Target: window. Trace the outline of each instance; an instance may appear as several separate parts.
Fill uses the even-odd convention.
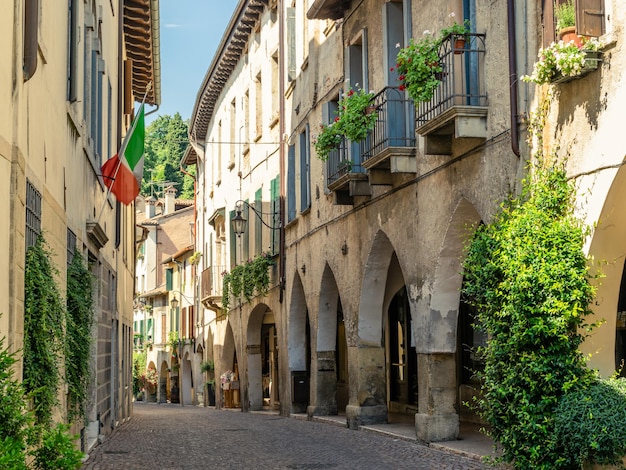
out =
[[[41,232],[41,194],[27,179],[26,190],[26,249],[32,246],[35,246],[37,239]]]
[[[262,253],[263,247],[263,224],[261,218],[263,214],[262,195],[262,187],[256,191],[255,196],[254,209],[258,212],[258,216],[254,216],[255,222],[255,248],[254,252],[256,256]]]
[[[348,78],[349,87],[354,88],[360,88],[365,90],[369,90],[369,86],[367,68],[368,68],[367,59],[367,32],[364,28],[360,33],[347,48],[346,53],[346,75]]]
[[[300,135],[300,211],[303,212],[311,207],[310,176],[310,149],[309,126],[307,123],[304,131]]]
[[[69,229],[67,229],[67,248],[66,246],[67,252],[67,260],[68,267],[72,263],[74,256],[76,248],[76,235]]]
[[[256,123],[256,135],[255,140],[259,140],[262,135],[263,131],[263,123],[262,119],[263,115],[263,107],[262,84],[261,75],[260,73],[256,76],[255,85],[255,107],[254,112]]]
[[[288,6],[286,16],[287,28],[287,78],[289,82],[295,80],[296,76],[296,9]]]
[[[230,271],[237,265],[237,236],[232,229],[232,219],[235,217],[236,213],[233,209],[229,213],[230,240]]]
[[[576,15],[576,33],[580,35],[595,37],[599,37],[605,33],[607,13],[605,10],[605,4],[604,0],[574,0]],[[556,24],[557,18],[555,6],[568,2],[565,0],[555,0],[553,1],[545,1],[543,9],[543,44],[545,48],[557,38]]]
[[[278,86],[272,86],[271,95],[271,108],[270,125],[274,125],[278,121],[279,115],[279,101],[280,99],[278,91]],[[279,81],[279,74],[278,53],[276,53],[272,56],[271,63],[272,83],[276,85]]]
[[[229,163],[228,168],[232,170],[235,165],[235,146],[237,141],[236,134],[236,101],[237,100],[233,99],[230,105],[230,134],[228,146],[229,150]]]
[[[68,0],[68,53],[67,76],[67,100],[74,103],[77,99],[78,67],[78,46],[79,42],[78,17],[78,0]]]
[[[295,176],[296,172],[295,165],[295,145],[289,145],[287,159],[288,159],[287,166],[287,222],[294,220],[296,216],[296,189]]]
[[[280,222],[280,176],[278,176],[271,181],[270,189],[271,197],[270,195],[271,203],[271,217],[269,225],[275,229],[271,230],[271,250],[272,254],[277,254],[280,250],[280,230],[278,229]]]

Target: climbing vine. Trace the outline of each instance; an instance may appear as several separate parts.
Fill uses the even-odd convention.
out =
[[[242,294],[248,303],[255,295],[261,296],[266,295],[268,291],[270,282],[269,271],[270,266],[275,265],[269,253],[262,253],[253,259],[234,267],[230,273],[224,272],[223,277],[222,308],[227,312],[230,304],[230,296],[238,297]]]
[[[54,280],[58,272],[51,262],[51,253],[44,239],[40,236],[35,245],[28,248],[26,256],[25,284],[24,333],[24,366],[23,382],[26,392],[32,400],[36,422],[46,425],[52,422],[52,410],[58,403],[57,393],[60,380],[59,367],[61,363],[60,355],[63,350],[65,310],[59,290]]]
[[[94,322],[93,302],[93,290],[94,276],[90,273],[82,255],[76,252],[68,269],[67,278],[67,307],[65,353],[65,370],[69,393],[68,398],[68,418],[71,420],[76,418],[85,420],[91,374],[91,366],[92,330]]]

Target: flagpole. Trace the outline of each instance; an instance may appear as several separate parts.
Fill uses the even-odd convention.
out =
[[[137,119],[134,119],[131,127],[127,133],[126,133],[119,151],[117,154],[118,156],[118,163],[112,178],[114,183],[120,168],[122,161],[121,157],[124,153],[128,144],[128,142],[136,127],[137,123]],[[96,223],[98,223],[102,215],[109,196],[111,191],[112,184],[107,186],[107,191],[97,219],[96,218]],[[152,86],[151,80],[148,84],[139,108],[140,112],[143,107],[144,107],[147,96]]]

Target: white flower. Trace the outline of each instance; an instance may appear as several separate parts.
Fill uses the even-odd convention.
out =
[[[399,42],[397,43],[396,44],[396,48],[400,48],[401,46]]]
[[[456,16],[455,13],[456,12],[452,12],[448,15],[450,18],[454,18]]]
[[[423,33],[423,35],[430,35],[432,34],[430,30],[425,30]]]

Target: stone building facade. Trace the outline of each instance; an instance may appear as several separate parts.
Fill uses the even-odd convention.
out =
[[[158,24],[158,0],[120,2],[72,0],[63,4],[25,0],[4,1],[0,24],[0,109],[0,158],[2,189],[0,215],[7,225],[0,232],[0,270],[3,274],[0,284],[0,336],[5,337],[11,351],[19,351],[24,343],[24,263],[26,251],[42,233],[53,252],[52,262],[59,270],[56,281],[60,291],[65,294],[67,265],[76,251],[83,255],[96,279],[95,315],[92,395],[88,413],[88,427],[76,422],[72,430],[82,437],[83,450],[94,444],[99,434],[107,434],[131,415],[132,397],[128,390],[131,379],[133,277],[134,263],[134,215],[132,207],[120,206],[108,193],[100,175],[101,164],[115,154],[132,118],[133,102],[142,98],[149,80],[154,84],[145,102],[152,104],[160,103]],[[66,394],[60,391],[60,405],[54,416],[61,421],[66,418]],[[18,363],[16,377],[23,377]]]
[[[464,246],[476,225],[489,222],[503,200],[518,189],[531,153],[526,143],[526,118],[538,108],[544,90],[518,80],[530,71],[553,16],[549,8],[529,1],[486,3],[473,0],[334,1],[274,2],[240,1],[199,92],[190,127],[191,146],[183,162],[198,168],[198,233],[195,248],[203,253],[200,299],[211,317],[210,340],[218,374],[237,363],[243,410],[276,405],[283,414],[305,412],[311,415],[345,414],[349,427],[397,419],[399,414],[415,418],[416,437],[424,441],[455,439],[461,422],[478,419],[465,405],[480,388],[469,371],[481,366],[473,351],[487,339],[472,327],[473,311],[461,296]],[[544,143],[562,137],[561,152],[570,151],[572,173],[598,168],[590,154],[600,154],[609,168],[582,179],[595,182],[609,177],[604,192],[591,192],[595,210],[586,213],[590,221],[601,220],[601,210],[611,215],[601,247],[592,241],[589,249],[616,261],[607,311],[597,314],[615,318],[623,261],[621,221],[618,208],[621,155],[608,134],[615,128],[608,124],[599,134],[597,126],[618,110],[619,96],[620,73],[610,73],[620,64],[622,7],[606,0],[600,9],[607,27],[599,33],[608,44],[601,70],[569,84],[552,101]],[[414,103],[400,85],[395,59],[400,47],[465,19],[471,26],[467,44],[460,50],[445,40],[438,51],[444,73],[434,97],[428,102]],[[251,299],[233,299],[223,313],[219,272],[228,271],[254,254],[256,228],[269,235],[278,226],[279,237],[269,294]],[[342,141],[323,162],[316,154],[314,144],[322,126],[332,123],[340,101],[352,88],[373,92],[377,115],[376,125],[363,142]],[[603,351],[591,361],[607,376],[614,368],[615,323],[592,338],[584,347]],[[249,230],[237,237],[229,222],[241,210]],[[274,208],[279,208],[282,224],[273,223]],[[267,90],[265,77],[278,75]],[[279,188],[271,190],[277,175]]]

